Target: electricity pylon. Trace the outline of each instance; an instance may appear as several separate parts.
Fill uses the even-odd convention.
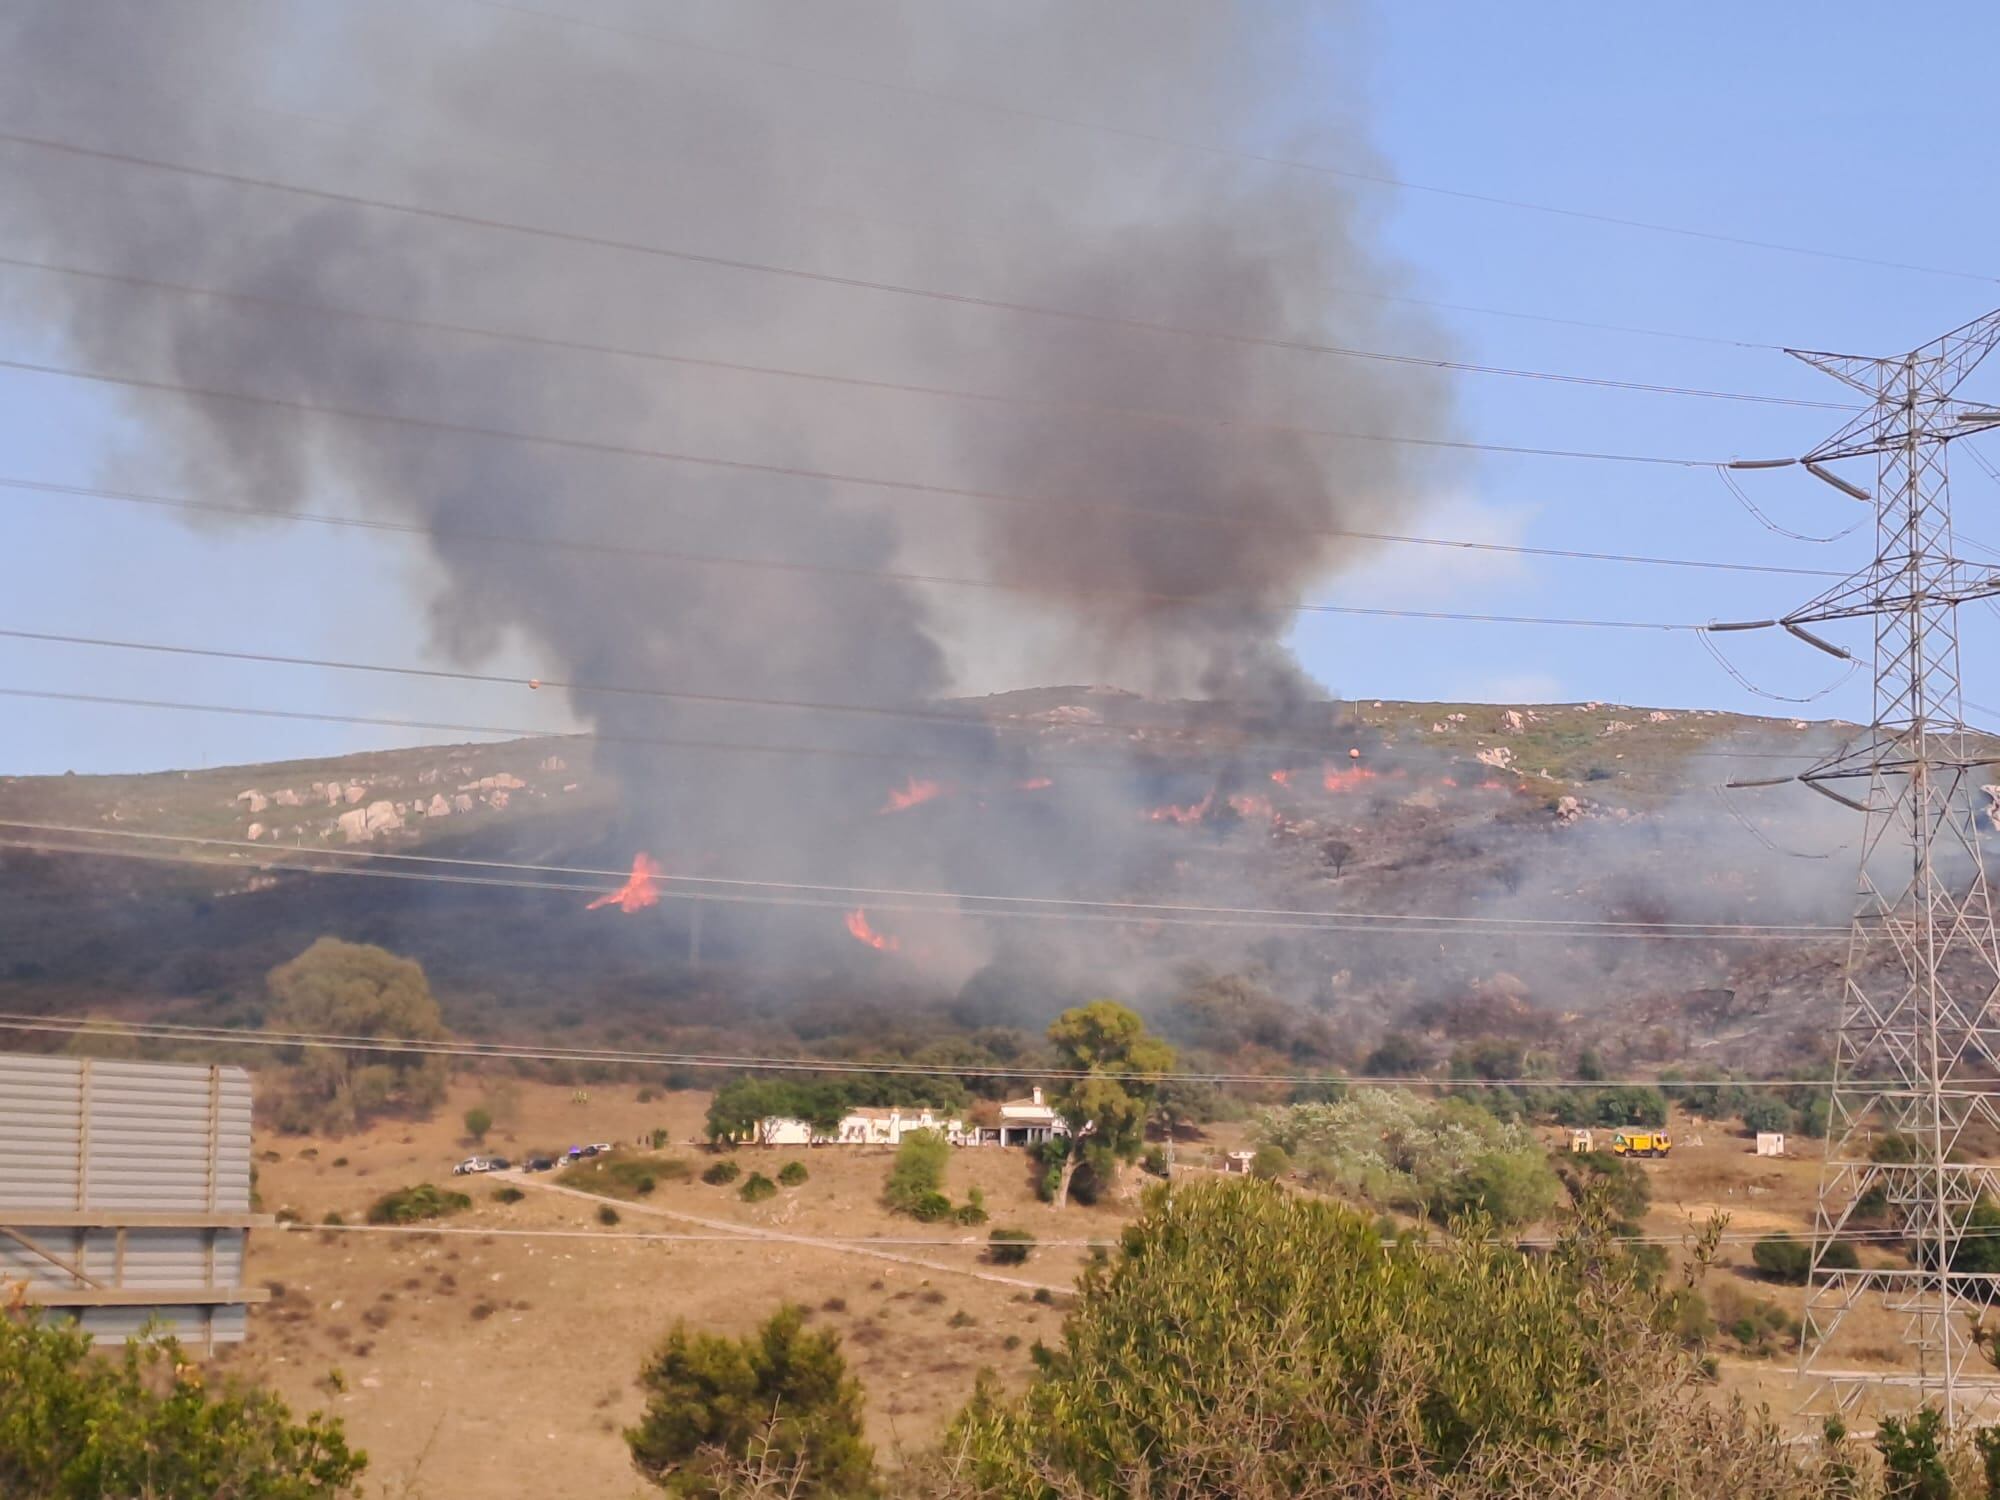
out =
[[[1957,400],[1956,389],[2000,340],[2000,310],[1910,352],[1886,359],[1788,350],[1867,397],[1869,406],[1798,462],[1858,500],[1870,495],[1825,466],[1868,455],[1877,458],[1875,558],[1857,573],[1775,623],[1824,651],[1846,655],[1807,627],[1868,617],[1874,624],[1874,713],[1865,733],[1798,779],[1866,815],[1861,865],[1834,1047],[1832,1096],[1815,1218],[1800,1361],[1812,1403],[1847,1410],[1879,1386],[1902,1387],[1912,1400],[1937,1404],[1949,1424],[2000,1413],[2000,1375],[1975,1336],[2000,1297],[2000,1273],[1966,1269],[1962,1251],[1972,1207],[1989,1194],[2000,1202],[2000,1167],[1973,1158],[2000,1143],[2000,956],[1978,842],[1972,773],[1995,759],[1975,750],[1962,719],[1957,613],[1960,603],[2000,593],[2000,575],[1955,556],[1945,460],[1949,442],[2000,426],[2000,409]],[[1855,1312],[1866,1305],[1886,1309],[1898,1322],[1907,1357],[1904,1370],[1886,1375],[1852,1368],[1840,1351],[1857,1343]],[[1842,1235],[1859,1232],[1857,1208],[1868,1222],[1882,1216],[1909,1253],[1902,1266],[1850,1268]],[[1863,1260],[1880,1258],[1862,1236]]]

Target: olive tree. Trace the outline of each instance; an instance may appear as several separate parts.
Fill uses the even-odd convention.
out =
[[[1052,1104],[1068,1129],[1063,1137],[1053,1198],[1058,1209],[1066,1205],[1076,1170],[1088,1152],[1107,1162],[1132,1161],[1143,1148],[1146,1121],[1152,1109],[1156,1083],[1131,1075],[1164,1075],[1175,1066],[1175,1052],[1169,1044],[1148,1034],[1140,1017],[1130,1009],[1106,998],[1063,1012],[1046,1033],[1064,1069],[1079,1074],[1055,1092]]]

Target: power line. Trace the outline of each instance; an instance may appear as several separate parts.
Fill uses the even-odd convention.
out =
[[[1738,923],[1461,916],[1437,914],[1221,906],[878,887],[714,876],[677,875],[655,870],[651,879],[671,885],[703,888],[690,894],[705,895],[713,888],[744,888],[838,896],[843,907],[858,900],[871,905],[884,898],[956,904],[906,908],[963,916],[962,903],[1132,913],[1146,921],[1158,916],[1262,917],[1450,925],[1501,931],[1513,929],[1583,930],[1694,931],[1704,937],[1712,934],[1843,933],[1846,929],[1805,923]],[[310,851],[334,858],[550,874],[624,882],[627,870],[344,848]],[[255,841],[142,830],[0,819],[0,829],[263,851],[268,847]]]
[[[401,664],[352,662],[337,659],[211,647],[202,647],[0,627],[0,639],[259,664],[303,667],[399,677],[538,690],[544,688],[586,696],[599,695],[731,707],[776,708],[943,724],[990,732],[998,727],[988,719],[962,713],[847,702],[711,693],[628,684],[584,683],[570,679]],[[1570,624],[1669,631],[1702,631],[1705,626],[1596,621],[1565,621],[1381,611],[1390,615],[1459,620],[1502,620],[1508,623]],[[1073,726],[1122,733],[1145,729],[1170,734],[1182,726],[1120,723]],[[1299,753],[1325,755],[1329,745],[1290,748]]]
[[[733,471],[803,478],[903,492],[1015,503],[1070,511],[1087,510],[1136,514],[1154,521],[1233,526],[1242,523],[1197,513],[1162,511],[1155,508],[1095,504],[1084,506],[1075,501],[832,472],[803,467],[715,457],[600,440],[521,432],[517,430],[364,410],[22,360],[0,359],[0,368],[215,401],[244,404],[350,421],[367,422],[587,452],[714,467]],[[1629,463],[1682,468],[1714,468],[1719,461],[1603,451],[1527,446],[1319,429],[1320,435],[1358,441],[1447,450]]]
[[[545,11],[511,0],[464,0],[470,3],[562,25],[655,42],[684,50],[847,83],[993,113],[1295,171],[1457,200],[1703,241],[1866,266],[1989,283],[2000,279],[1992,275],[1792,244],[1417,182],[1409,179],[1226,147],[1133,128],[1085,121],[1013,105],[732,50],[688,39]]]
[[[567,351],[981,403],[1023,406],[1226,430],[1285,433],[1313,436],[1344,436],[1311,427],[1229,418],[1214,418],[846,376],[754,364],[366,311],[309,300],[222,289],[17,257],[0,255],[0,265],[157,291],[437,333]],[[1647,382],[1485,364],[1332,345],[1285,343],[1282,347],[1337,357],[1624,391],[1836,411],[1860,410],[1855,404],[1811,398]],[[1237,341],[1249,336],[1215,335]]]
[[[432,732],[481,734],[516,739],[587,739],[596,742],[737,753],[826,756],[888,762],[904,768],[918,762],[955,761],[993,767],[993,755],[957,753],[927,746],[920,754],[904,749],[889,750],[808,744],[775,744],[664,736],[633,735],[600,730],[580,731],[360,715],[341,712],[294,710],[0,686],[0,697],[154,710],[179,711]],[[1050,758],[1037,753],[1032,762],[1035,769],[1060,769],[1131,776],[1137,763],[1133,757],[1091,760]],[[1812,752],[1709,751],[1689,750],[1683,758],[1811,762]],[[1215,774],[1240,769],[1240,765],[1176,762],[1153,768],[1178,774]],[[1284,746],[1253,740],[1248,746],[1275,754],[1288,751],[1323,757],[1325,747]]]
[[[674,249],[621,238],[560,229],[302,185],[11,132],[0,132],[0,142],[307,198],[317,201],[694,264],[1006,313],[1035,316],[1203,341],[1413,366],[1684,395],[1721,395],[1710,391],[1498,367],[1470,365],[1434,358],[1202,328],[1157,320],[1079,310],[809,270],[767,262]],[[1745,399],[1789,402],[1793,399],[1750,396]]]
[[[740,1231],[665,1231],[491,1227],[438,1224],[428,1225],[310,1224],[300,1221],[277,1224],[278,1231],[298,1234],[347,1233],[422,1236],[431,1235],[505,1239],[509,1238],[684,1243],[766,1244],[778,1249],[818,1243],[838,1248],[907,1247],[990,1250],[991,1241],[974,1238],[859,1236],[786,1233],[786,1238],[767,1238],[762,1226],[745,1225]],[[1028,1248],[1118,1249],[1124,1245],[1123,1238],[1037,1237]],[[1911,1239],[1905,1231],[1889,1228],[1844,1230],[1839,1237],[1844,1242],[1891,1245]],[[1691,1230],[1670,1234],[1615,1234],[1616,1244],[1682,1245],[1702,1236]],[[1520,1248],[1550,1248],[1562,1242],[1556,1238],[1531,1236],[1494,1237],[1488,1242]],[[1715,1238],[1723,1244],[1751,1244],[1772,1236],[1770,1229],[1723,1232]],[[2000,1238],[2000,1228],[1967,1227],[1962,1238]],[[647,1205],[634,1205],[641,1210],[676,1217],[693,1217]],[[587,1189],[569,1189],[584,1197],[599,1198]],[[824,1149],[842,1150],[836,1142]]]
[[[1782,943],[1814,943],[1828,940],[1810,933],[1771,933],[1464,928],[1447,925],[1419,925],[1416,916],[1399,923],[1263,918],[1155,916],[1110,912],[1048,911],[1001,907],[956,909],[930,904],[870,900],[866,910],[907,915],[1065,922],[1120,926],[1248,929],[1273,932],[1364,933],[1425,937],[1544,938],[1568,941],[1591,940]],[[308,862],[311,850],[298,851],[300,858],[229,856],[225,858],[79,844],[61,844],[40,838],[0,841],[0,847],[38,854],[64,854],[239,871],[248,870],[516,889],[544,893],[603,896],[620,888],[602,881],[580,883],[428,870],[391,870]],[[827,897],[755,894],[738,890],[714,889],[699,891],[665,890],[662,899],[711,904],[806,908],[830,911],[853,911],[850,901]]]
[[[920,584],[1035,593],[1035,584],[935,575],[911,571],[837,566],[830,564],[718,556],[618,542],[594,542],[556,536],[521,535],[255,506],[239,506],[156,494],[50,482],[0,475],[0,488],[81,497],[202,514],[238,516],[247,519],[277,519],[446,540],[472,541],[627,558],[641,557],[700,565],[874,579]],[[1846,577],[1841,570],[1606,552],[1334,528],[1316,528],[1314,533],[1374,543],[1410,545],[1543,558],[1794,576]],[[1180,595],[1138,590],[1094,590],[1097,596],[1179,603],[1204,602],[1222,595]],[[1301,611],[1340,610],[1339,606],[1302,602],[1290,607]]]
[[[550,1061],[809,1073],[832,1073],[1020,1081],[1102,1079],[1144,1083],[1182,1082],[1325,1085],[1332,1082],[1374,1088],[1514,1089],[1536,1087],[1584,1089],[1700,1087],[1711,1080],[1531,1078],[1438,1078],[1421,1075],[1353,1076],[1325,1072],[1296,1074],[1216,1071],[1139,1072],[1008,1066],[931,1065],[897,1060],[881,1062],[812,1056],[797,1058],[514,1045],[439,1039],[372,1037],[331,1033],[237,1029],[176,1023],[0,1012],[0,1030],[57,1032],[95,1037],[129,1035],[143,1039],[291,1048],[309,1045],[334,1046],[353,1051],[397,1052],[521,1061]],[[1769,1080],[1757,1087],[1827,1089],[1831,1080]]]

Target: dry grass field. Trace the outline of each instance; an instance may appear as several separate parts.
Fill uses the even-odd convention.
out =
[[[609,1497],[649,1494],[630,1469],[620,1431],[642,1407],[634,1379],[652,1347],[677,1319],[713,1332],[745,1333],[787,1300],[809,1308],[815,1325],[836,1328],[867,1394],[869,1430],[885,1459],[932,1444],[985,1366],[1011,1382],[1026,1378],[1032,1343],[1056,1337],[1068,1288],[1089,1251],[1081,1246],[1043,1246],[1025,1266],[996,1268],[984,1261],[985,1228],[922,1224],[887,1213],[878,1200],[893,1152],[886,1148],[742,1149],[731,1153],[747,1173],[803,1161],[809,1180],[757,1205],[698,1177],[714,1158],[699,1143],[707,1096],[674,1092],[640,1103],[632,1085],[595,1088],[580,1102],[567,1089],[525,1084],[507,1088],[487,1149],[512,1156],[595,1141],[643,1142],[663,1128],[670,1139],[658,1154],[685,1161],[692,1170],[634,1201],[612,1201],[556,1186],[553,1176],[450,1178],[451,1165],[470,1150],[459,1129],[463,1110],[492,1096],[464,1081],[435,1121],[387,1124],[344,1139],[260,1135],[259,1185],[265,1209],[299,1215],[301,1226],[253,1237],[252,1281],[271,1286],[273,1301],[253,1313],[250,1341],[223,1362],[269,1381],[296,1405],[332,1409],[371,1456],[374,1488],[388,1495],[528,1494]],[[1670,1160],[1642,1164],[1654,1191],[1647,1231],[1671,1239],[1691,1237],[1712,1212],[1729,1215],[1728,1238],[1702,1289],[1719,1311],[1771,1300],[1796,1315],[1798,1292],[1755,1277],[1748,1235],[1809,1227],[1818,1143],[1798,1142],[1805,1155],[1761,1160],[1729,1126],[1677,1119],[1680,1143]],[[1027,1228],[1044,1239],[1112,1239],[1137,1206],[1132,1199],[1057,1212],[1037,1202],[1022,1154],[985,1148],[954,1153],[947,1188],[956,1202],[979,1185],[995,1225]],[[439,1223],[446,1233],[358,1228],[380,1194],[424,1180],[468,1192],[473,1208]],[[1787,1414],[1798,1400],[1791,1352],[1723,1353],[1720,1389]],[[1876,1343],[1890,1355],[1896,1330],[1885,1320]],[[494,1195],[512,1185],[524,1195],[510,1204]],[[332,1213],[349,1228],[315,1228]],[[608,1201],[620,1222],[599,1222]]]
[[[507,1155],[597,1141],[633,1142],[662,1127],[695,1174],[615,1207],[617,1226],[599,1223],[601,1200],[552,1189],[547,1174],[523,1180],[521,1202],[496,1202],[500,1178],[448,1176],[469,1148],[459,1137],[462,1113],[483,1095],[463,1084],[433,1122],[383,1125],[344,1139],[260,1135],[259,1188],[266,1211],[295,1213],[310,1226],[334,1212],[354,1227],[381,1193],[426,1180],[468,1192],[474,1207],[440,1223],[447,1232],[296,1229],[253,1236],[251,1280],[272,1287],[273,1301],[253,1312],[249,1342],[224,1362],[269,1381],[298,1407],[321,1405],[340,1415],[371,1458],[372,1482],[389,1495],[569,1495],[609,1497],[652,1493],[632,1473],[619,1432],[642,1408],[633,1382],[650,1350],[678,1318],[706,1331],[745,1333],[787,1300],[811,1308],[814,1324],[836,1328],[867,1393],[871,1435],[884,1456],[929,1444],[968,1395],[982,1365],[1014,1380],[1026,1375],[1032,1342],[1056,1336],[1064,1297],[1034,1287],[1068,1288],[1087,1250],[1040,1248],[1024,1267],[994,1268],[984,1263],[985,1228],[919,1224],[879,1205],[890,1149],[743,1149],[729,1154],[771,1177],[790,1159],[806,1164],[809,1180],[759,1205],[697,1179],[712,1157],[697,1147],[707,1096],[678,1092],[641,1105],[632,1086],[593,1089],[581,1104],[567,1090],[523,1084],[508,1122],[492,1130],[488,1149]],[[993,1224],[1025,1228],[1044,1238],[1114,1238],[1132,1204],[1052,1210],[1036,1201],[1023,1155],[988,1148],[955,1153],[946,1187],[956,1202],[975,1184],[983,1189]],[[950,1241],[880,1248],[800,1243],[814,1236]],[[793,1237],[750,1241],[670,1214]],[[694,1240],[644,1240],[633,1234],[698,1234]]]

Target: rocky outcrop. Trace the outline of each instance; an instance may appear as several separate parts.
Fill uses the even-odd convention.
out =
[[[269,804],[268,799],[260,792],[253,789],[239,792],[235,800],[244,804],[248,812],[255,814],[263,812]]]
[[[449,816],[452,810],[451,806],[441,792],[433,795],[425,810],[425,815],[430,818],[441,818]]]
[[[369,804],[365,812],[364,827],[369,835],[403,827],[405,822],[394,804],[385,799]]]
[[[341,813],[336,820],[336,826],[347,842],[359,842],[366,841],[372,836],[367,826],[367,810],[358,808]]]
[[[1479,749],[1475,754],[1475,758],[1479,763],[1499,769],[1508,769],[1512,767],[1514,756],[1512,748],[1502,746]]]

